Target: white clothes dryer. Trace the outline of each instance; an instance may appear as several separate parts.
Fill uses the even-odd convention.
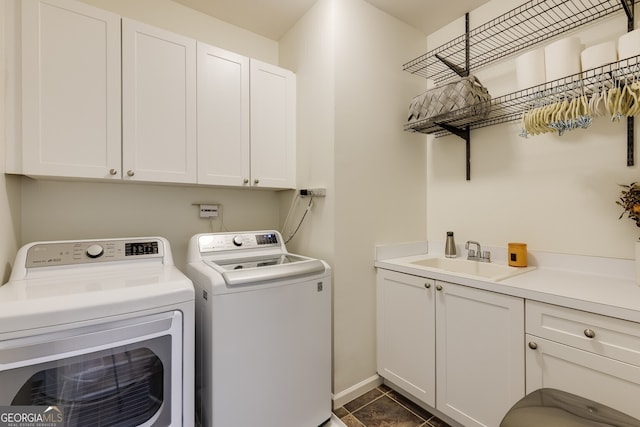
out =
[[[9,282],[0,289],[0,407],[57,408],[55,413],[62,413],[66,427],[107,426],[153,426],[192,427],[194,423],[194,290],[191,281],[174,266],[169,241],[159,237],[142,238],[40,242],[25,245],[18,251]]]
[[[331,419],[331,270],[324,261],[288,253],[280,234],[274,230],[248,232],[197,234],[189,242],[187,273],[196,289],[196,417],[203,427],[317,427]]]

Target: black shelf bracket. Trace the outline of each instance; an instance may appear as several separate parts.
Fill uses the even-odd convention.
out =
[[[470,179],[470,142],[470,129],[469,125],[464,128],[459,128],[443,123],[435,123],[440,127],[464,140],[466,144],[466,180],[469,181]]]
[[[437,54],[434,56],[461,77],[465,77],[469,76],[470,60],[470,28],[469,11],[465,15],[465,65],[464,69]],[[443,123],[436,123],[436,125],[465,140],[466,146],[466,180],[470,181],[470,127],[460,128]]]
[[[623,8],[624,9],[627,16],[628,21],[630,22],[632,27],[628,30],[630,31],[633,30],[634,10],[634,0],[620,0],[621,3]]]
[[[629,116],[627,119],[627,166],[634,166],[635,162],[635,143],[634,120],[634,116]],[[620,1],[627,16],[627,31],[630,32],[634,30],[634,20],[635,12],[634,10],[635,0],[620,0]]]
[[[436,58],[459,76],[462,77],[466,77],[469,75],[470,63],[470,30],[469,11],[465,15],[465,63],[463,68],[453,63],[445,58],[439,54],[434,55]],[[625,2],[627,0],[620,0]]]
[[[457,74],[458,76],[462,77],[466,77],[470,74],[469,73],[468,69],[464,69],[455,64],[438,54],[435,54],[435,57],[444,64]]]

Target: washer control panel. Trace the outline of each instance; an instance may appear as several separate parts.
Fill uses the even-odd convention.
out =
[[[204,234],[198,237],[198,242],[200,253],[223,251],[272,247],[279,247],[281,239],[279,233],[272,231],[270,232],[242,233],[226,233]]]
[[[165,252],[162,240],[150,238],[150,239],[118,240],[74,241],[52,242],[35,244],[28,249],[26,260],[26,268],[77,264],[96,263],[114,261],[124,261],[137,259],[163,257]]]

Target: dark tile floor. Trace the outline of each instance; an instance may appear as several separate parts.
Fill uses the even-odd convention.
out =
[[[376,388],[333,411],[347,427],[450,427],[447,424],[385,385],[381,385]]]

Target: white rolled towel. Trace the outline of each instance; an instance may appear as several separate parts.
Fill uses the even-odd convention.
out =
[[[581,72],[580,55],[582,48],[580,41],[577,37],[569,37],[555,41],[545,47],[545,65],[546,81],[552,81]]]
[[[540,48],[540,49],[531,50],[517,57],[516,62],[517,89],[522,90],[545,83],[545,54],[544,49]]]
[[[620,60],[629,58],[635,56],[640,55],[640,29],[637,29],[630,32],[626,33],[619,37],[618,42],[618,56]]]
[[[609,41],[589,47],[583,50],[581,54],[581,58],[582,70],[587,70],[603,66],[617,61],[617,54],[615,42]]]

